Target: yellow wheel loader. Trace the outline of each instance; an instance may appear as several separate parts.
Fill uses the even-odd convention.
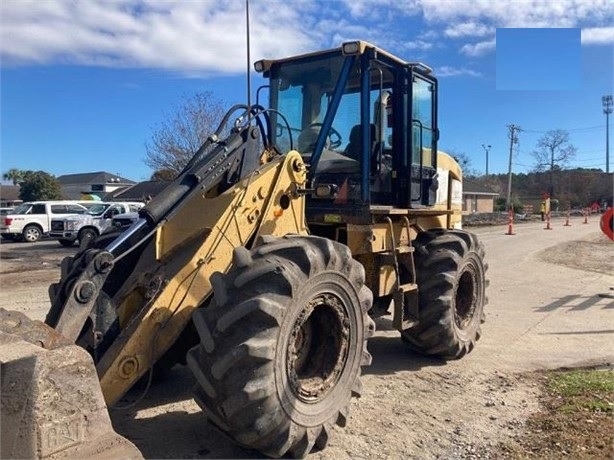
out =
[[[140,211],[140,219],[126,231],[102,235],[62,262],[60,281],[50,287],[51,308],[43,325],[12,312],[3,312],[0,358],[2,363],[2,457],[76,457],[118,448],[121,456],[139,455],[130,443],[112,432],[105,405],[114,406],[136,382],[178,362],[187,363],[195,378],[195,398],[210,421],[240,444],[273,457],[302,457],[327,445],[334,424],[345,426],[351,397],[361,395],[360,370],[372,361],[365,342],[375,332],[373,317],[388,315],[411,351],[456,360],[472,350],[481,333],[487,285],[483,246],[473,234],[461,230],[462,176],[458,163],[437,148],[437,80],[426,65],[402,60],[366,42],[355,41],[338,48],[284,59],[258,61],[254,67],[269,81],[257,94],[268,94],[268,106],[234,106],[180,175]],[[94,364],[100,387],[91,384]]]

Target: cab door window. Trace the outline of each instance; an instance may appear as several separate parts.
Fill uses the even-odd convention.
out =
[[[435,167],[435,159],[434,136],[433,130],[434,126],[433,121],[433,102],[434,84],[414,74],[412,86],[412,163],[418,165]]]

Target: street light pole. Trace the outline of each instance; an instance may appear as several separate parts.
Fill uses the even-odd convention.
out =
[[[489,172],[489,167],[488,169],[489,159],[489,150],[491,149],[491,145],[488,145],[482,144],[483,149],[485,150],[486,156],[486,168],[485,173],[488,178]]]
[[[613,95],[606,95],[602,97],[603,112],[606,116],[606,173],[610,173],[609,166],[609,114],[611,114],[613,110],[612,108],[614,104]]]

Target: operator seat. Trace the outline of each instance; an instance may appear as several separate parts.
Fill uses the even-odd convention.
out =
[[[345,149],[344,154],[349,157],[358,161],[360,161],[362,152],[361,124],[356,124],[358,125],[353,126],[350,132],[349,142]],[[376,128],[374,124],[370,124],[369,127],[370,130],[369,135],[371,145],[368,150],[369,150],[370,154],[373,153],[376,139],[375,140]]]
[[[310,126],[300,132],[297,141],[297,148],[300,153],[306,153],[313,152],[316,144],[320,129],[320,126]]]

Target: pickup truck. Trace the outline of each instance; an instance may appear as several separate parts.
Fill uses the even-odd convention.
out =
[[[49,236],[58,240],[61,245],[67,247],[72,246],[76,240],[81,244],[84,240],[94,238],[104,232],[111,224],[113,217],[126,213],[138,211],[145,204],[138,202],[99,202],[83,214],[78,214],[61,218],[54,218],[51,222],[51,228]]]
[[[0,234],[4,240],[35,242],[50,231],[50,225],[53,217],[64,217],[76,214],[83,214],[88,210],[87,205],[91,205],[91,202],[87,203],[76,201],[64,201],[57,200],[53,201],[40,201],[26,202],[21,204],[7,214],[0,217]]]

